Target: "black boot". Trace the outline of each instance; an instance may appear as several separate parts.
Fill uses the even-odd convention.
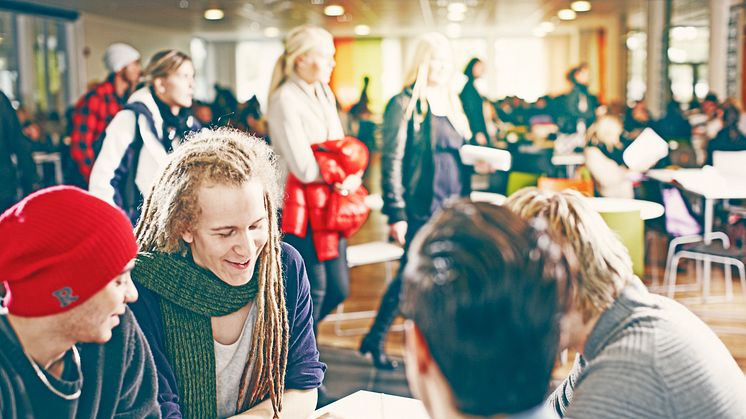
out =
[[[362,355],[370,354],[374,365],[377,369],[386,370],[393,370],[398,368],[398,362],[389,358],[386,354],[384,348],[383,341],[375,342],[371,339],[369,339],[370,335],[368,335],[361,343],[359,350]]]
[[[401,280],[398,275],[389,285],[383,297],[375,320],[369,332],[363,340],[359,350],[362,355],[371,354],[375,367],[379,369],[388,370],[397,369],[398,363],[388,358],[384,349],[384,342],[389,329],[399,311],[399,304],[401,285]]]

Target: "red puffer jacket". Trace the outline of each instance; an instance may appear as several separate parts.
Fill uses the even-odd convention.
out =
[[[304,184],[291,174],[288,177],[282,220],[282,232],[305,237],[307,226],[310,221],[314,245],[319,261],[329,260],[338,257],[338,243],[340,235],[347,238],[355,233],[365,222],[370,211],[363,200],[369,192],[362,186],[354,192],[344,195],[332,187],[336,183],[342,183],[347,176],[362,172],[368,165],[369,155],[367,147],[360,141],[352,137],[346,137],[340,140],[332,140],[312,146],[324,182]]]

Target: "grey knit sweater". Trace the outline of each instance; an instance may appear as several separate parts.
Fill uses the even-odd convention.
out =
[[[587,341],[582,356],[578,356],[569,376],[552,395],[548,402],[562,418],[746,418],[746,378],[728,351],[712,330],[686,308],[671,299],[649,293],[645,290],[629,285],[612,306],[602,314]]]

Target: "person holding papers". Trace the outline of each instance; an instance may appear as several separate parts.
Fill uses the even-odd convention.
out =
[[[459,157],[459,150],[471,133],[458,96],[448,88],[451,75],[451,52],[447,37],[437,33],[428,33],[418,37],[413,58],[405,74],[403,90],[389,101],[384,113],[382,163],[383,213],[388,216],[390,236],[398,243],[406,247],[411,239],[448,198],[461,196],[469,192],[468,173]],[[383,346],[388,329],[398,313],[401,280],[398,275],[390,284],[382,300],[374,325],[361,344],[360,353],[371,354],[376,368],[391,369],[397,367],[384,353]],[[406,264],[406,251],[400,265]]]

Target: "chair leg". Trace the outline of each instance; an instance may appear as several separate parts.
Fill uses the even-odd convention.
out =
[[[702,298],[703,302],[707,302],[710,292],[710,288],[711,282],[710,284],[711,274],[711,263],[712,263],[710,259],[706,257],[704,261],[704,274],[703,279],[704,283],[703,288],[703,296]]]
[[[731,263],[724,263],[723,265],[725,282],[726,296],[726,301],[731,301],[733,298],[733,287],[732,280]]]
[[[746,301],[746,270],[743,263],[738,263],[737,266],[739,272],[740,280],[742,291]]]
[[[680,258],[678,255],[674,255],[671,261],[671,266],[668,273],[668,281],[667,279],[668,287],[668,297],[673,298],[674,296],[677,271]]]

